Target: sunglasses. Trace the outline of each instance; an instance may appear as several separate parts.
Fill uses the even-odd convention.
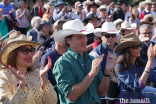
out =
[[[139,45],[134,45],[129,47],[133,49],[135,49],[133,50],[140,48],[138,47],[142,48],[143,46],[143,44],[141,42]]]
[[[29,49],[25,47],[19,47],[19,51],[20,49],[24,55],[26,55],[30,52],[33,56],[35,53],[35,48],[33,48]]]
[[[117,37],[116,36],[116,34],[110,34],[106,35],[102,33],[101,34],[101,35],[107,37],[105,38],[110,38],[110,36],[113,38]]]

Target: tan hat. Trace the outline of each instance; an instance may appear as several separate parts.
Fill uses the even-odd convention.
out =
[[[134,33],[130,33],[132,34],[129,34],[125,36],[123,36],[120,40],[120,44],[117,45],[114,51],[116,53],[118,53],[124,49],[131,46],[141,42],[149,40],[149,38],[147,37],[139,39]]]
[[[154,16],[151,14],[147,14],[147,16],[146,14],[140,24],[141,25],[145,24],[149,24],[154,23],[155,16]]]
[[[142,6],[144,7],[148,4],[152,4],[155,3],[151,0],[147,0],[142,2]]]
[[[10,53],[11,52],[19,47],[26,45],[30,45],[34,48],[36,48],[42,44],[40,43],[34,42],[29,40],[25,35],[21,34],[21,35],[16,36],[9,39],[7,43],[3,48],[0,54],[0,61],[2,65],[7,66],[7,60]]]
[[[130,24],[128,21],[124,21],[121,25],[121,30],[127,30],[125,29],[129,30],[136,29],[137,26],[136,23],[134,23]]]

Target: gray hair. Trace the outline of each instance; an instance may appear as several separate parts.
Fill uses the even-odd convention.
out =
[[[26,5],[25,1],[21,0],[19,3],[19,6],[23,3]]]
[[[36,20],[40,20],[42,19],[38,16],[34,16],[31,21],[32,28],[33,26],[34,28],[34,24],[38,21]]]
[[[141,25],[140,29],[140,33],[142,33],[144,28],[146,28],[151,29],[152,32],[152,30],[152,26],[148,24],[145,24]]]

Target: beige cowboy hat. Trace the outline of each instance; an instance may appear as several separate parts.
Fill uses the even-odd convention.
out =
[[[156,17],[151,14],[147,14],[147,16],[146,14],[140,24],[141,25],[146,24],[150,24],[154,23],[155,18]]]
[[[92,3],[92,1],[88,0],[85,1],[81,4],[83,4],[83,8],[85,8],[86,5]]]
[[[120,52],[124,49],[131,46],[136,44],[142,42],[149,40],[149,38],[147,37],[139,39],[134,33],[130,33],[132,34],[129,34],[125,36],[123,36],[120,40],[120,44],[117,45],[114,51],[115,53],[119,53]]]
[[[90,23],[88,23],[84,28],[84,26],[81,20],[78,19],[72,20],[65,22],[67,23],[64,23],[62,27],[64,29],[56,33],[56,35],[54,37],[54,41],[56,42],[60,42],[66,39],[65,38],[65,37],[75,34],[79,34],[86,35],[92,33],[94,30],[94,26]]]
[[[124,21],[121,25],[121,30],[129,30],[136,29],[137,26],[136,23],[134,23],[130,24],[128,21]]]
[[[152,4],[155,3],[151,0],[147,0],[142,2],[142,6],[144,7],[148,4]]]
[[[0,54],[0,63],[5,66],[7,66],[7,60],[10,53],[11,52],[19,47],[26,45],[30,45],[34,48],[36,48],[41,45],[41,43],[37,43],[37,42],[30,41],[30,39],[28,39],[25,35],[21,34],[18,34],[18,36],[13,36],[15,37],[9,38],[9,41],[8,39],[7,43],[3,48]],[[16,35],[16,32],[15,33]]]

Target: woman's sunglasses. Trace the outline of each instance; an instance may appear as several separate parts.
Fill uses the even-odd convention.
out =
[[[24,55],[26,55],[30,52],[33,56],[35,53],[35,48],[33,48],[29,49],[25,47],[19,47],[19,51],[20,49]]]
[[[142,48],[143,46],[143,44],[141,42],[139,45],[134,45],[129,47],[133,49],[138,49],[139,47]]]

